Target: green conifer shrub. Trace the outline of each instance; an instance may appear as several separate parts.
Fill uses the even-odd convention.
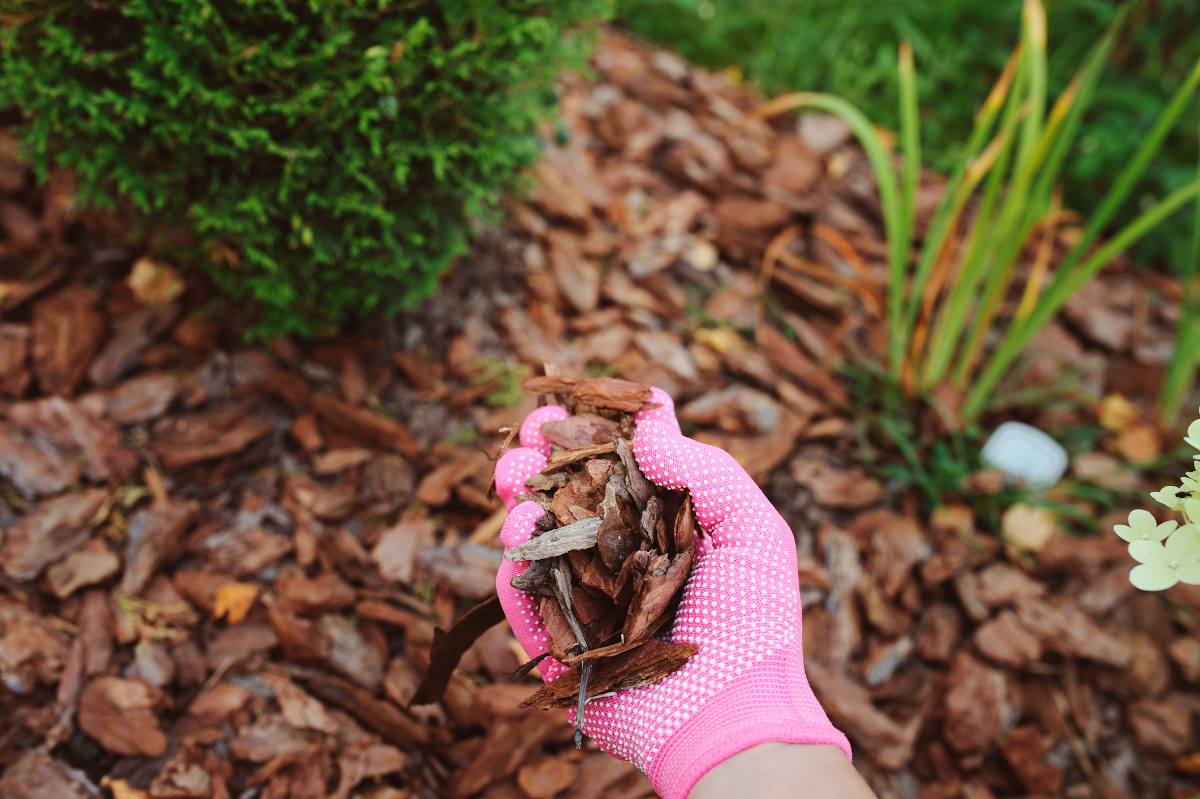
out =
[[[586,23],[608,13],[605,0],[12,0],[0,14],[0,112],[17,120],[17,131],[39,175],[64,166],[78,174],[81,202],[99,208],[132,207],[142,223],[182,225],[195,241],[188,257],[207,268],[224,291],[257,307],[256,335],[319,332],[349,318],[395,310],[430,293],[451,259],[463,251],[471,222],[488,211],[537,153],[536,126],[554,107],[553,80],[561,68],[581,62]]]

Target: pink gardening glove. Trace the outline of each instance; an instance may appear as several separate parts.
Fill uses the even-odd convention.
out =
[[[803,665],[800,601],[794,538],[786,523],[744,470],[726,451],[682,437],[669,395],[655,388],[651,400],[660,407],[635,415],[634,455],[648,478],[663,488],[688,490],[708,543],[700,547],[671,630],[661,637],[669,641],[696,643],[700,650],[679,671],[650,686],[628,690],[587,703],[583,729],[605,751],[635,764],[648,775],[655,789],[667,799],[682,799],[708,770],[745,749],[768,742],[833,745],[850,755],[848,739],[832,725],[810,688]],[[506,548],[528,540],[543,510],[531,501],[512,507],[527,478],[542,468],[551,449],[540,433],[541,424],[567,416],[564,409],[548,405],[528,416],[520,431],[521,448],[508,451],[496,465],[496,489],[511,511],[500,535]],[[548,639],[535,600],[509,583],[529,562],[504,562],[497,576],[497,593],[516,636],[531,658],[546,652]],[[558,677],[567,667],[547,657],[540,667],[547,682]]]

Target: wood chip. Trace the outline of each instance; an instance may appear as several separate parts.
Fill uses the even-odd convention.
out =
[[[23,581],[34,579],[48,566],[71,553],[87,540],[108,495],[103,489],[95,489],[77,494],[70,494],[42,503],[32,512],[21,518],[10,530],[0,554],[0,564],[11,579]]]
[[[589,699],[605,693],[653,683],[679,669],[699,649],[695,644],[672,643],[650,640],[646,645],[621,655],[602,660],[595,665],[587,691]],[[570,707],[576,703],[580,683],[579,672],[572,670],[544,686],[523,702],[521,706],[548,709],[554,707]]]
[[[161,729],[155,712],[164,700],[156,691],[140,681],[107,676],[101,676],[91,681],[80,696],[79,715],[80,728],[108,751],[122,755],[156,758],[163,755],[167,748],[167,739]]]
[[[511,561],[526,560],[539,560],[558,556],[574,550],[587,549],[595,546],[599,528],[602,520],[598,517],[590,517],[569,525],[551,530],[530,538],[527,542],[505,550],[504,558]]]
[[[104,338],[105,324],[98,308],[98,297],[94,289],[72,284],[53,295],[34,304],[31,327],[33,365],[40,389],[47,394],[70,396],[80,384]]]

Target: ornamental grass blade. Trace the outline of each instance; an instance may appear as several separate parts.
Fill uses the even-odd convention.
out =
[[[1200,179],[1177,190],[1145,211],[1120,230],[1083,262],[1074,267],[1068,277],[1052,284],[1040,298],[1032,313],[1022,321],[1011,326],[1005,338],[973,384],[966,397],[962,411],[964,419],[975,419],[984,408],[990,394],[1016,358],[1036,333],[1044,327],[1075,291],[1099,272],[1104,266],[1182,206],[1194,200],[1200,193]]]
[[[1190,241],[1182,313],[1178,325],[1174,350],[1164,378],[1159,400],[1160,417],[1165,427],[1175,424],[1200,365],[1200,195],[1194,202],[1193,228]],[[1197,178],[1200,181],[1200,159],[1198,159]]]
[[[889,356],[898,372],[904,350],[903,323],[903,302],[907,286],[907,262],[909,250],[904,231],[904,215],[902,199],[888,149],[870,121],[857,107],[839,97],[821,93],[797,92],[780,96],[764,104],[746,116],[746,121],[768,118],[783,113],[804,108],[817,109],[833,115],[845,122],[864,149],[878,185],[888,248],[888,267],[889,281],[888,312]]]
[[[1188,105],[1200,82],[1200,59],[1196,60],[1186,79],[1120,174],[1091,218],[1081,238],[1067,255],[1032,313],[1009,327],[999,345],[973,382],[963,408],[964,419],[971,420],[982,411],[988,397],[1022,351],[1065,302],[1069,296],[1108,262],[1097,258],[1103,255],[1110,260],[1193,197],[1199,182],[1184,186],[1142,213],[1087,259],[1080,263],[1096,238],[1121,205]]]

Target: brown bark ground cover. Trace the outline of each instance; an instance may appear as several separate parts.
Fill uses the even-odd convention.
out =
[[[859,766],[883,797],[1179,797],[1200,790],[1195,722],[1200,674],[1196,592],[1138,595],[1127,582],[1129,563],[1101,505],[1066,496],[1099,535],[1072,538],[1025,505],[1006,513],[1001,538],[956,495],[927,514],[899,483],[865,470],[837,364],[861,362],[880,352],[884,249],[870,172],[840,125],[818,118],[739,125],[758,99],[723,76],[696,70],[671,55],[610,35],[596,56],[594,79],[564,79],[563,122],[503,232],[483,236],[426,307],[390,325],[323,342],[246,345],[211,307],[207,288],[159,279],[126,248],[118,225],[73,214],[66,175],[40,190],[10,157],[0,160],[0,725],[0,796],[226,797],[258,788],[260,797],[582,797],[650,795],[641,775],[588,746],[577,752],[562,714],[518,708],[537,683],[509,678],[525,657],[502,625],[471,648],[439,704],[409,708],[435,633],[493,590],[503,510],[488,489],[493,458],[532,403],[512,387],[547,361],[569,374],[612,374],[669,390],[690,433],[727,448],[759,479],[797,533],[810,679],[833,719],[852,737]],[[1074,399],[1022,415],[1056,431],[1091,424],[1101,438],[1071,464],[1073,479],[1119,493],[1144,486],[1131,464],[1154,461],[1166,446],[1133,406],[1077,400],[1110,392],[1144,400],[1168,352],[1178,290],[1166,280],[1116,269],[1076,298],[1034,349],[1023,388],[1071,384]],[[995,474],[967,479],[975,494],[995,489]],[[931,209],[940,181],[927,175],[921,192]]]

